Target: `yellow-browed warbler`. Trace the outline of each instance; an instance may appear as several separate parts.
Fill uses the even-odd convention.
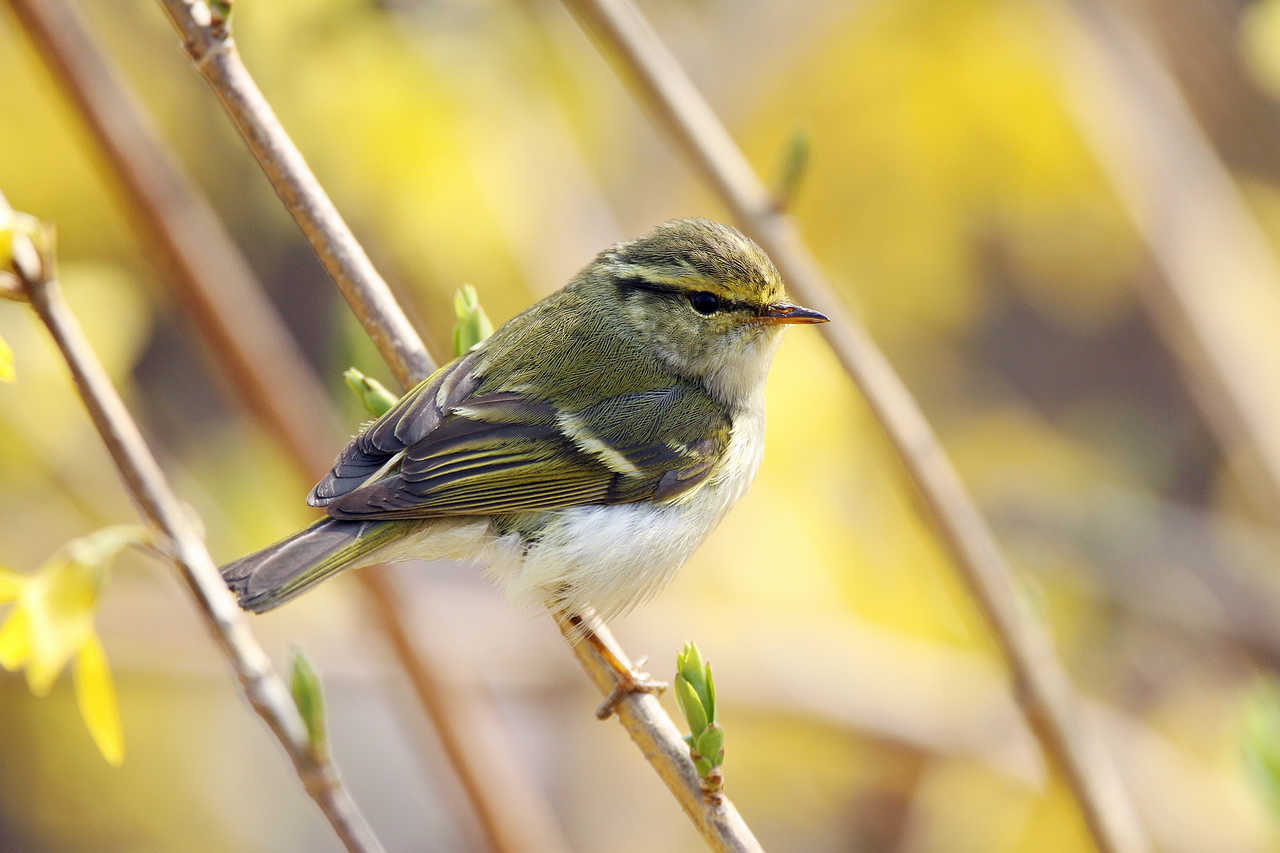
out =
[[[624,611],[661,589],[749,485],[764,452],[764,381],[784,324],[825,322],[825,315],[787,302],[779,275],[765,253],[737,230],[711,221],[688,219],[667,222],[636,241],[621,243],[601,253],[566,286],[530,307],[471,350],[422,381],[343,449],[329,474],[311,492],[307,501],[328,516],[304,531],[222,568],[223,575],[247,610],[267,611],[344,569],[403,559],[473,559],[484,563],[503,587],[520,599],[553,603],[576,613],[590,606],[605,617]]]

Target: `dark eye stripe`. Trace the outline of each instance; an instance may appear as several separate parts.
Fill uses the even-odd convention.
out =
[[[636,276],[616,279],[619,287],[643,290],[656,293],[672,295],[680,295],[684,293],[683,289],[670,285],[651,281],[641,277]]]
[[[677,296],[691,300],[703,292],[717,300],[717,306],[711,313],[715,311],[742,310],[758,314],[758,308],[747,303],[724,298],[708,291],[694,291],[689,288],[653,281],[637,276],[616,278],[617,285],[621,288],[643,290],[654,293]]]

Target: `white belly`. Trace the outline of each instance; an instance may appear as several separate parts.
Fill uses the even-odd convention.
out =
[[[490,571],[509,594],[518,599],[541,603],[552,597],[574,609],[592,607],[605,618],[617,615],[654,596],[673,576],[748,487],[759,466],[763,451],[764,416],[762,405],[738,414],[724,456],[703,486],[674,504],[658,505],[647,503],[576,507],[557,511],[541,538],[524,552],[517,538],[496,542]]]
[[[546,527],[535,542],[526,544],[516,533],[496,537],[487,518],[426,521],[401,540],[370,557],[370,562],[410,559],[458,559],[479,561],[511,598],[536,606],[553,600],[573,610],[595,609],[603,618],[613,617],[648,599],[662,589],[743,493],[755,475],[763,454],[764,412],[760,403],[737,413],[726,452],[701,487],[664,506],[650,503],[579,506],[547,513]]]

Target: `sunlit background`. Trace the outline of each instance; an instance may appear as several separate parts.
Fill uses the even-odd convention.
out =
[[[1252,450],[1212,429],[1211,398],[1184,368],[1194,349],[1163,317],[1169,251],[1149,243],[1123,203],[1146,158],[1108,158],[1107,151],[1146,145],[1124,121],[1155,107],[1075,48],[1099,34],[1088,16],[1023,0],[645,1],[641,5],[769,184],[802,133],[812,154],[788,208],[846,305],[869,327],[916,396],[990,521],[1106,741],[1152,840],[1163,851],[1280,851],[1273,746],[1256,724],[1280,647],[1280,516],[1248,486]],[[659,599],[613,625],[625,647],[666,678],[684,641],[696,640],[715,668],[725,729],[727,790],[766,848],[777,851],[1085,851],[1093,848],[1069,789],[1046,765],[1017,711],[997,647],[868,409],[816,332],[788,332],[769,380],[767,453],[755,486]],[[729,217],[724,206],[643,111],[563,6],[548,0],[237,0],[233,27],[247,66],[439,358],[448,354],[452,291],[469,281],[497,323],[564,283],[600,249],[674,216]],[[0,673],[0,850],[337,850],[337,844],[277,745],[246,705],[183,589],[164,563],[130,554],[116,564],[97,621],[120,696],[127,758],[118,770],[104,764],[78,715],[68,675],[46,699],[33,698],[19,673]],[[305,483],[236,401],[80,121],[6,7],[0,14],[0,186],[14,207],[56,224],[64,289],[182,497],[197,510],[215,558],[227,561],[309,522]],[[510,761],[541,795],[573,851],[698,851],[703,843],[619,726],[592,718],[597,698],[545,613],[516,610],[470,568],[408,565],[400,572],[421,629],[497,707]],[[340,379],[348,365],[391,379],[190,63],[156,3],[86,0],[76,6],[185,165],[208,194],[353,431],[364,416]],[[342,578],[251,624],[281,666],[301,646],[325,679],[335,756],[389,850],[482,851],[477,824],[352,578]],[[1181,89],[1238,214],[1273,242],[1280,228],[1280,2],[1124,0],[1116,7]],[[0,334],[15,351],[17,382],[0,385],[0,565],[33,572],[63,541],[136,516],[43,331],[22,306],[0,302]],[[1197,286],[1253,320],[1237,332],[1261,353],[1246,384],[1280,416],[1280,277],[1241,291],[1203,266]],[[1232,258],[1234,230],[1201,254]],[[1186,174],[1159,175],[1176,206]]]

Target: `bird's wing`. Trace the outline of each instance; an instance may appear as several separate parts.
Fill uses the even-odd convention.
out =
[[[479,377],[473,371],[479,352],[472,352],[444,365],[412,388],[389,410],[367,427],[342,450],[331,470],[310,492],[306,501],[313,506],[325,506],[358,488],[394,460],[397,455],[426,436],[437,427],[452,407],[475,391]]]
[[[454,378],[454,372],[431,377],[348,447],[332,474],[316,488],[331,516],[346,519],[426,518],[455,515],[485,515],[550,509],[575,505],[672,499],[704,482],[729,439],[730,423],[723,410],[699,385],[678,381],[666,387],[616,394],[572,412],[514,390],[469,393],[466,375]],[[345,486],[362,472],[367,479],[403,451],[396,467],[384,477],[328,497],[327,483]]]

